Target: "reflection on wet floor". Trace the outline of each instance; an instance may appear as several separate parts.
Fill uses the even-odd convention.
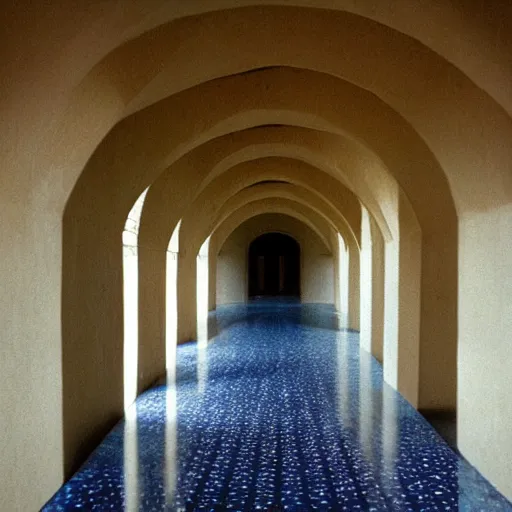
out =
[[[207,345],[188,344],[178,347],[176,376],[165,386],[156,387],[140,397],[122,422],[113,430],[76,475],[63,486],[43,511],[89,510],[246,511],[254,510],[330,511],[512,511],[512,505],[459,456],[453,452],[418,412],[382,381],[382,367],[370,356],[359,352],[358,333],[337,330],[337,318],[329,306],[266,302],[220,308],[216,314],[216,334]]]

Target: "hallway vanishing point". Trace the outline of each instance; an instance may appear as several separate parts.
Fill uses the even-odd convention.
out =
[[[43,510],[47,512],[72,510],[181,511],[319,510],[324,511],[512,511],[512,506],[469,464],[445,443],[428,423],[402,396],[382,381],[382,367],[371,355],[359,350],[358,332],[337,329],[337,318],[331,306],[280,301],[263,301],[222,307],[209,317],[212,335],[207,346],[191,342],[177,347],[177,376],[166,385],[159,385],[144,393],[70,481],[61,488]]]

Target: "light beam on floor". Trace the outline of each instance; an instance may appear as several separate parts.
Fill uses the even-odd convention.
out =
[[[199,389],[202,394],[205,390],[208,377],[208,356],[207,352],[208,342],[208,292],[209,264],[208,257],[210,237],[208,237],[201,247],[197,257],[197,347],[198,351],[197,358],[197,376]]]
[[[175,382],[168,380],[166,394],[166,413],[165,436],[165,493],[166,503],[169,507],[174,503],[177,481],[177,395]]]
[[[137,423],[137,407],[135,403],[125,411],[124,444],[124,508],[125,512],[138,512],[140,499],[139,480],[139,467],[138,446]]]

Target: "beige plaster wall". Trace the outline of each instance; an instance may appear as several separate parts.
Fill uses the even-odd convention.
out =
[[[360,255],[348,247],[347,255],[349,260],[348,263],[348,308],[349,306],[348,315],[348,327],[358,331],[360,330],[360,308],[361,304],[360,299]],[[345,242],[347,243],[347,239],[343,237]]]
[[[361,272],[361,316],[360,347],[374,356],[383,365],[384,331],[384,308],[385,298],[384,294],[385,280],[385,251],[384,240],[375,220],[363,209],[362,229]],[[411,264],[419,265],[421,261],[417,253],[412,256]],[[409,296],[399,294],[399,300],[407,307],[406,302],[410,300]],[[419,353],[419,335],[417,334],[411,339],[416,345],[416,349]],[[419,330],[419,319],[417,315],[410,320]],[[411,383],[413,389],[419,389],[417,380]],[[419,283],[413,281],[413,287],[418,286],[415,292],[419,293]],[[404,341],[400,337],[397,344],[401,346]],[[420,304],[416,298],[416,305]],[[416,248],[419,243],[416,239]],[[415,399],[417,404],[417,395]]]
[[[334,259],[332,255],[324,252],[315,254],[307,245],[303,252],[303,265],[301,271],[303,275],[301,298],[303,303],[321,303],[334,305]]]
[[[340,253],[338,239],[338,233],[333,230],[331,234],[330,242],[332,250],[334,267],[333,273],[334,279],[334,303],[338,316],[342,314],[341,310],[342,304],[341,298],[340,279]]]
[[[208,292],[209,296],[208,301],[208,311],[216,310],[217,300],[217,255],[216,251],[212,251],[209,246],[208,261]]]
[[[446,347],[443,356],[436,357],[429,354],[422,362],[419,356],[430,349],[437,355],[441,351],[435,350],[435,345],[440,340],[430,340],[430,348],[426,342],[420,345],[421,269],[421,229],[409,202],[403,193],[399,195],[400,234],[399,245],[399,273],[398,350],[397,373],[398,383],[397,388],[402,394],[413,406],[418,407],[420,403],[419,399],[420,387],[423,391],[429,383],[427,378],[419,380],[420,365],[425,374],[433,375],[437,374],[443,383],[442,393],[456,395],[456,383],[453,368],[456,358],[452,347]],[[429,395],[433,403],[442,403],[443,395],[435,395],[439,392],[433,384]]]
[[[217,299],[218,304],[224,304],[247,301],[247,289],[248,275],[247,258],[249,246],[252,240],[265,233],[278,232],[292,236],[301,245],[301,301],[333,304],[334,300],[333,279],[333,258],[329,250],[314,231],[298,220],[282,214],[262,214],[247,220],[234,230],[221,247],[218,256],[217,288],[218,292]]]
[[[372,347],[372,320],[373,322],[372,307],[373,300],[372,291],[372,239],[370,227],[370,216],[367,210],[363,207],[362,212],[361,235],[360,270],[360,335],[359,339],[361,348],[371,353]]]
[[[241,244],[236,240],[232,240],[228,239],[218,254],[217,259],[217,279],[216,283],[217,291],[217,305],[236,303],[243,303],[247,301],[248,294],[247,281],[247,257],[245,244]]]
[[[62,456],[62,410],[60,303],[60,258],[61,238],[59,217],[48,204],[51,194],[47,193],[38,194],[26,209],[20,200],[19,182],[13,190],[14,176],[7,178],[2,174],[3,187],[0,193],[0,229],[5,242],[0,250],[0,279],[2,292],[0,296],[0,316],[3,328],[0,344],[0,482],[0,510],[37,510],[61,484],[63,479]]]
[[[510,367],[512,358],[512,348],[510,337],[512,322],[510,299],[512,293],[510,249],[510,234],[512,230],[512,207],[508,206],[463,216],[461,220],[461,230],[459,291],[461,304],[459,312],[458,383],[458,445],[463,454],[512,501],[511,479],[512,469],[512,433],[510,427],[512,420],[512,412]]]
[[[370,218],[370,228],[372,247],[372,323],[371,346],[371,353],[382,365],[383,361],[384,329],[384,306],[385,300],[384,289],[385,275],[384,277],[385,261],[385,245],[383,237],[375,221]]]
[[[507,110],[511,113],[510,90],[506,86],[510,81],[508,54],[511,42],[502,34],[510,19],[511,7],[501,2],[492,2],[487,8],[476,2],[467,2],[455,5],[448,2],[439,2],[435,6],[418,1],[406,2],[386,2],[364,1],[356,3],[340,0],[203,0],[171,8],[167,6],[159,10],[158,16],[150,17],[151,21],[159,23],[176,17],[235,7],[262,5],[280,5],[310,7],[350,12],[390,27],[420,41],[457,66]],[[137,28],[150,28],[151,23],[145,23]]]
[[[301,225],[307,226],[322,242],[326,254],[333,251],[330,244],[333,234],[332,229],[328,222],[321,216],[306,206],[299,203],[294,203],[290,201],[271,202],[267,201],[260,201],[252,202],[237,210],[223,222],[219,225],[212,235],[210,241],[210,253],[217,252],[227,239],[239,226],[253,218],[266,215],[271,211],[275,212],[272,218],[277,214],[294,219]],[[257,232],[253,234],[257,237]],[[262,224],[263,228],[267,225]]]
[[[447,371],[438,374],[433,364],[426,370],[423,379],[419,379],[420,351],[425,357],[424,365],[429,365],[437,356],[436,345],[441,340],[421,340],[421,324],[420,320],[421,294],[422,237],[419,223],[405,194],[397,189],[394,202],[398,210],[396,221],[400,235],[394,240],[386,243],[384,249],[384,337],[383,356],[384,376],[387,382],[401,392],[414,407],[421,407],[418,396],[419,391],[430,385],[431,400],[435,403],[443,403],[443,397],[450,395],[455,396],[455,389],[449,386],[453,383],[453,367],[457,360],[449,350],[450,346],[444,347],[443,355],[446,359],[444,364]],[[429,378],[434,379],[437,374],[437,385],[432,386]]]

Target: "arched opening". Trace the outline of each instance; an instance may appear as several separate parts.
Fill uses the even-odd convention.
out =
[[[123,306],[124,328],[123,362],[124,388],[124,407],[125,411],[130,407],[137,397],[138,352],[138,323],[139,313],[138,290],[138,238],[141,214],[149,186],[139,197],[129,212],[122,235],[123,253]]]
[[[177,329],[177,280],[178,268],[179,246],[179,236],[181,224],[181,219],[175,227],[169,242],[166,255],[166,320],[165,324],[166,328],[166,370],[168,383],[172,383],[175,381],[176,361]]]
[[[293,297],[300,298],[300,244],[290,236],[279,233],[268,233],[258,237],[250,244],[248,259],[249,264],[248,273],[249,280],[248,293],[250,299],[261,297]]]

